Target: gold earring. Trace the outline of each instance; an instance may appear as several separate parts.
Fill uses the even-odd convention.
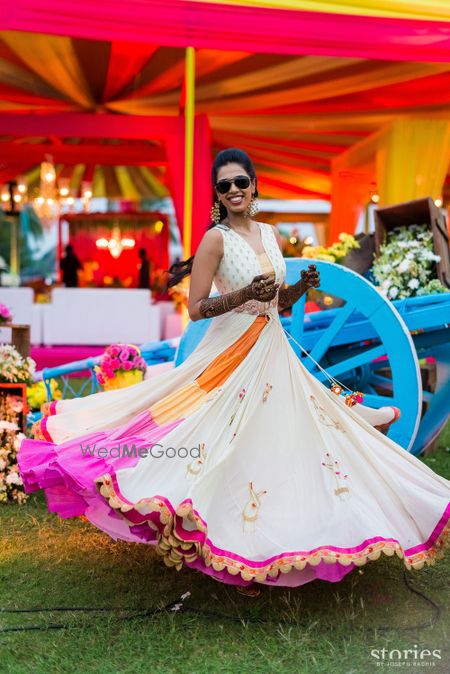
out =
[[[214,224],[219,224],[221,219],[220,212],[220,202],[216,201],[211,209],[210,214],[211,219]]]
[[[259,209],[259,205],[257,200],[254,195],[253,195],[249,206],[247,210],[247,217],[251,217],[255,215],[258,211]]]

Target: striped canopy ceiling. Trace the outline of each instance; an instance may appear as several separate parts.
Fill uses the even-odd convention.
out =
[[[213,153],[227,146],[239,146],[249,152],[256,164],[262,196],[285,198],[330,196],[330,159],[397,116],[446,117],[450,110],[450,62],[415,62],[349,57],[257,53],[198,48],[196,56],[196,113],[207,113],[211,127]],[[185,48],[116,40],[111,41],[6,31],[0,33],[0,113],[36,114],[77,112],[175,116],[180,114],[185,63]],[[84,179],[94,179],[94,196],[158,197],[168,193],[166,159],[163,146],[153,139],[149,128],[147,139],[133,141],[96,138],[60,138],[56,127],[53,136],[0,136],[0,183],[14,174],[28,173],[31,181],[38,181],[37,167],[46,153],[52,155],[60,175],[70,177],[74,188]],[[387,14],[417,16],[423,4],[402,1],[378,2],[364,2],[366,13],[376,13],[383,7]],[[310,9],[329,11],[334,2],[285,0],[281,2],[241,0],[237,4],[294,7],[305,4]],[[427,3],[427,15],[442,19],[446,3],[437,1]],[[363,4],[349,1],[346,8]]]

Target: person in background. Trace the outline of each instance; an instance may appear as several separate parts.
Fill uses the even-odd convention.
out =
[[[65,287],[78,287],[78,270],[83,268],[81,263],[75,253],[74,253],[72,245],[68,244],[65,248],[65,256],[60,261],[60,268],[62,272],[62,281]]]
[[[140,248],[138,252],[139,257],[141,260],[141,264],[139,268],[138,288],[150,289],[150,260],[148,259],[146,250],[144,248]]]

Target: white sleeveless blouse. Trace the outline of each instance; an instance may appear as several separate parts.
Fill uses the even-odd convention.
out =
[[[224,294],[237,290],[251,283],[255,276],[265,273],[274,273],[276,281],[281,287],[284,282],[286,271],[285,261],[279,248],[272,226],[265,223],[258,223],[264,252],[258,255],[247,241],[230,227],[221,223],[214,228],[220,230],[223,236],[224,253],[214,278],[214,283],[219,293]],[[271,308],[277,306],[278,299],[276,295],[270,302],[261,302],[257,300],[250,300],[232,311],[254,314],[266,313]]]

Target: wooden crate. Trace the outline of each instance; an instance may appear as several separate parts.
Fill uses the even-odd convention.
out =
[[[375,257],[380,256],[380,247],[383,243],[387,233],[396,227],[416,225],[427,225],[433,233],[433,246],[435,254],[439,255],[441,259],[437,264],[437,276],[445,287],[450,288],[450,262],[449,239],[445,217],[435,203],[431,197],[416,200],[374,210],[375,228]]]
[[[30,357],[30,325],[26,324],[11,324],[12,332],[12,343],[23,358]]]
[[[2,323],[0,327],[11,329],[11,343],[17,350],[22,357],[25,358],[30,356],[30,325],[28,324]]]
[[[364,276],[373,264],[375,247],[374,242],[374,235],[359,234],[354,237],[360,245],[360,248],[350,250],[346,257],[342,260],[342,265]]]

